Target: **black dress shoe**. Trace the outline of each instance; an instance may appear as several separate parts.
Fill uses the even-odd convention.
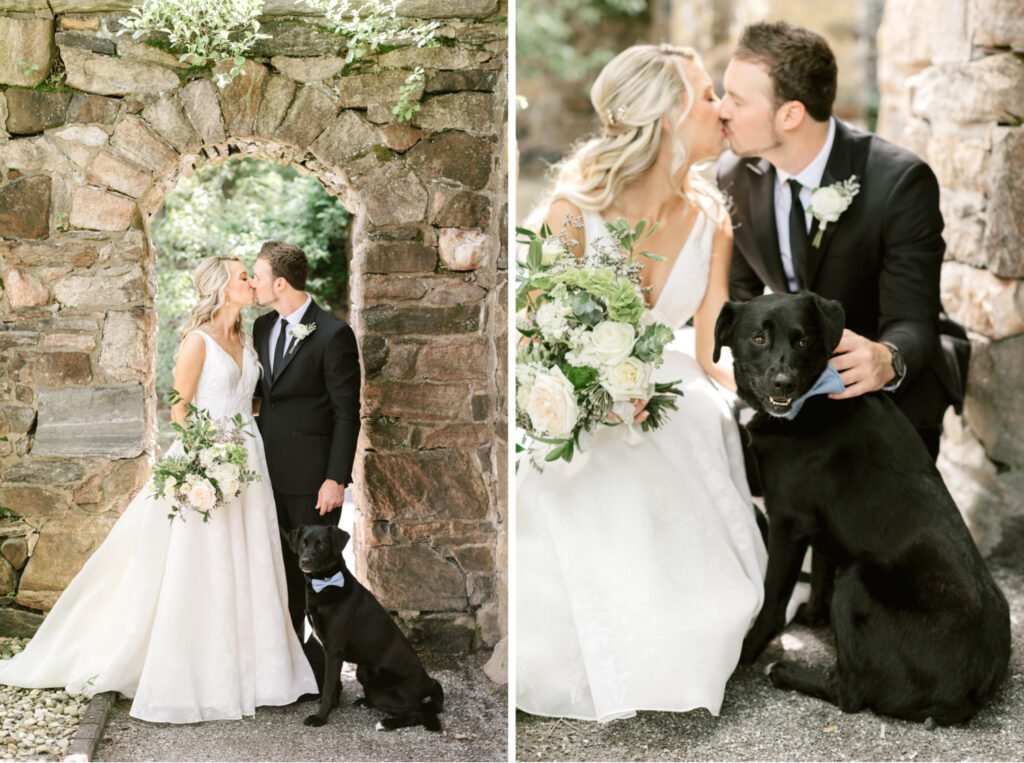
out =
[[[294,702],[299,702],[318,701],[320,698],[320,694],[314,693],[306,693],[298,697]]]

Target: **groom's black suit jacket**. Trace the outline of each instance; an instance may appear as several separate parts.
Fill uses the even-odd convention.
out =
[[[360,371],[357,346],[353,331],[348,325],[311,302],[301,320],[302,324],[315,324],[315,330],[296,345],[293,352],[286,352],[275,374],[270,371],[270,332],[280,316],[274,310],[256,319],[253,328],[253,339],[263,368],[258,389],[262,400],[257,420],[264,442],[271,482],[275,492],[296,495],[316,495],[325,479],[329,478],[343,484],[350,483],[359,426]]]
[[[821,183],[822,187],[856,176],[861,190],[837,222],[826,225],[819,248],[810,247],[802,281],[804,288],[843,304],[847,328],[873,341],[888,341],[902,349],[908,372],[893,398],[920,431],[938,434],[946,405],[962,401],[968,344],[961,328],[940,317],[940,270],[945,248],[937,178],[926,163],[907,150],[836,120],[834,141]],[[789,292],[780,254],[774,209],[775,168],[764,159],[742,159],[727,151],[718,162],[718,185],[732,201],[730,208],[734,230],[734,246],[729,289],[732,299],[747,300],[762,293],[766,284],[774,292]],[[940,341],[940,327],[957,338]],[[809,241],[815,237],[819,223],[814,219]]]

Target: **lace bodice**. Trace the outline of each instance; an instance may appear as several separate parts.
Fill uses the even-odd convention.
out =
[[[223,417],[233,417],[237,412],[249,417],[252,410],[252,397],[259,377],[260,369],[255,350],[245,345],[241,370],[229,353],[210,336],[201,330],[192,331],[203,337],[206,347],[206,354],[193,403],[197,408],[206,409],[214,420]]]
[[[674,263],[656,304],[652,306],[663,320],[674,330],[683,326],[695,313],[701,305],[707,287],[715,226],[706,211],[702,209],[679,253]],[[600,214],[593,212],[583,212],[585,238],[588,249],[597,238],[607,237],[608,233]]]

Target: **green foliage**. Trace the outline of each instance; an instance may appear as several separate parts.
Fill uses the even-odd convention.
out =
[[[569,81],[585,81],[618,52],[603,47],[589,48],[580,44],[581,31],[600,28],[603,24],[614,24],[647,12],[647,0],[517,0],[516,54],[517,76],[521,79],[559,79]]]
[[[412,115],[420,110],[421,104],[417,101],[412,100],[413,95],[419,88],[424,80],[424,67],[417,66],[413,72],[409,75],[399,90],[399,101],[392,111],[397,117],[399,122],[411,122]]]
[[[215,80],[221,88],[243,71],[244,55],[258,39],[270,37],[259,33],[260,24],[257,18],[262,11],[263,0],[143,0],[141,5],[131,9],[128,17],[121,19],[123,29],[118,33],[131,32],[134,39],[153,34],[166,35],[172,51],[180,54],[180,60],[196,67],[223,61],[231,61],[232,66],[227,74],[217,73]]]
[[[307,5],[324,13],[335,34],[346,38],[348,45],[346,63],[357,61],[369,53],[376,52],[386,44],[393,44],[399,40],[408,40],[418,47],[438,45],[433,35],[440,26],[440,22],[425,22],[410,25],[410,21],[397,15],[398,0],[306,0]]]
[[[199,261],[214,254],[239,257],[251,268],[262,243],[267,240],[283,240],[301,247],[310,259],[311,275],[306,288],[323,308],[343,312],[347,306],[349,213],[313,178],[269,162],[248,159],[233,161],[200,170],[191,178],[183,178],[168,196],[151,229],[156,250],[157,310],[160,328],[158,339],[157,391],[164,392],[173,387],[173,356],[179,346],[179,333],[195,300],[191,276]]]

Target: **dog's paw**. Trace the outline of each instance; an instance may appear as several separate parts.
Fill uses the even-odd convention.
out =
[[[381,731],[386,730],[386,728],[382,722],[378,721],[375,726],[375,730],[377,731]]]
[[[315,714],[308,716],[304,719],[304,725],[314,727],[320,727],[326,724],[326,719],[319,716]]]

